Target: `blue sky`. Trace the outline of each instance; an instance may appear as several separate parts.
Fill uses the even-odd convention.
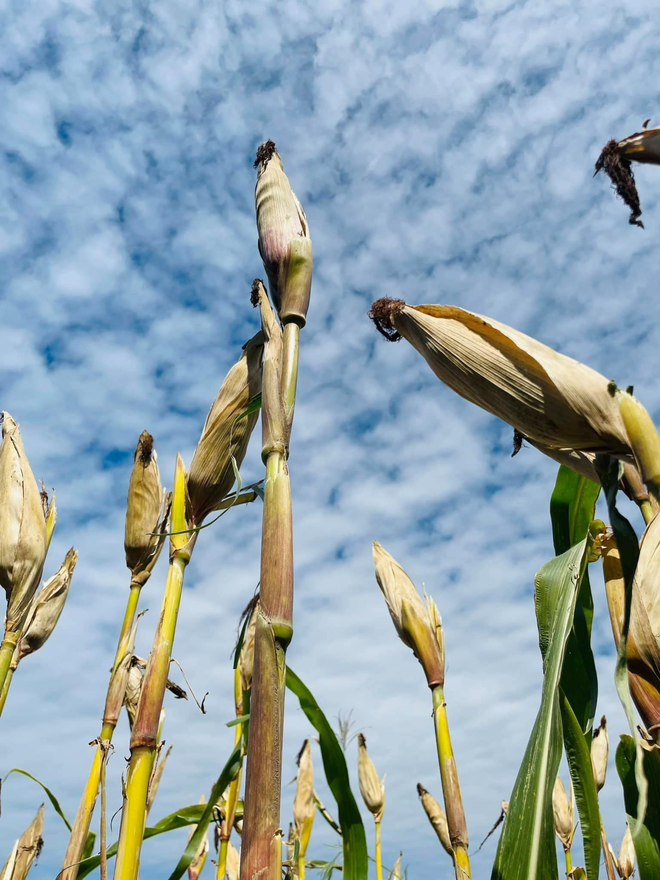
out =
[[[248,302],[251,280],[262,271],[256,247],[252,163],[258,143],[273,138],[309,220],[316,261],[311,307],[302,340],[299,394],[291,452],[296,564],[296,632],[288,657],[331,718],[351,710],[380,772],[387,774],[383,836],[385,865],[401,850],[414,880],[450,876],[451,868],[417,802],[417,781],[440,798],[428,693],[417,662],[397,639],[373,577],[370,544],[376,538],[435,597],[444,619],[447,645],[447,699],[472,843],[478,845],[509,795],[538,705],[541,673],[532,601],[533,575],[552,553],[548,506],[556,467],[530,447],[511,460],[511,430],[443,388],[408,344],[386,345],[365,316],[378,296],[457,304],[508,322],[634,389],[658,417],[656,245],[660,221],[660,177],[654,167],[637,170],[646,231],[627,226],[627,211],[592,167],[605,140],[628,135],[657,110],[657,11],[653,4],[475,1],[443,6],[421,1],[239,3],[12,0],[0,12],[0,277],[0,406],[19,420],[34,473],[57,490],[59,519],[46,574],[51,575],[72,543],[81,553],[67,606],[54,637],[18,670],[2,723],[2,768],[23,767],[48,783],[72,817],[86,776],[128,582],[123,556],[123,508],[133,447],[144,427],[154,434],[164,483],[170,485],[176,451],[189,463],[209,406],[258,319]],[[238,616],[258,581],[260,512],[257,505],[234,511],[201,536],[188,576],[174,653],[198,692],[210,691],[207,715],[168,699],[165,738],[175,745],[153,814],[155,819],[208,791],[232,746],[230,652]],[[613,743],[627,725],[614,695],[611,639],[599,572],[594,572],[595,640],[601,673],[600,711],[609,714]],[[42,798],[34,784],[14,775],[3,788],[0,859],[35,812]],[[142,880],[166,877],[184,847],[184,832],[144,845]],[[31,876],[51,879],[60,867],[66,839],[60,819],[47,809],[44,851]],[[144,590],[138,653],[148,652],[165,579],[162,563]],[[310,729],[292,701],[288,701],[283,778],[294,777],[296,752]],[[610,838],[618,845],[626,826],[613,765],[602,797]],[[128,730],[122,721],[109,771],[109,813],[118,808]],[[258,431],[242,470],[245,482],[261,476]],[[474,880],[489,878],[494,840],[474,858]],[[331,853],[332,837],[318,824],[310,848],[315,858]],[[287,823],[294,789],[284,787],[283,823]],[[355,778],[356,743],[347,754]]]

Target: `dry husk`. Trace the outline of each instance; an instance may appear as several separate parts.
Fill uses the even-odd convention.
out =
[[[187,490],[189,498],[189,511],[192,525],[200,525],[209,513],[216,510],[233,486],[235,478],[232,458],[238,470],[245,456],[250,438],[258,417],[258,410],[240,419],[250,403],[261,391],[261,358],[263,350],[263,335],[259,331],[244,347],[241,357],[228,373],[210,410],[194,454],[187,477]]]
[[[7,600],[6,631],[15,632],[20,629],[40,581],[47,550],[46,525],[41,495],[27,458],[19,428],[10,415],[3,412],[2,441],[0,448],[0,584],[5,589]]]
[[[502,323],[454,306],[442,305],[410,306],[399,300],[378,300],[370,313],[379,328],[392,340],[403,336],[423,356],[437,377],[461,396],[507,422],[533,443],[553,450],[609,453],[616,456],[633,456],[610,381],[589,367]]]
[[[36,595],[31,604],[21,638],[18,644],[16,662],[42,647],[52,633],[58,621],[66,602],[73,573],[78,557],[77,551],[72,547],[68,552],[61,567],[45,584],[42,590]]]

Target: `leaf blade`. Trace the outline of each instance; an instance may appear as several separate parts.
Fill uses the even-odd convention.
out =
[[[318,732],[324,768],[328,784],[337,803],[339,824],[342,830],[343,862],[343,877],[347,880],[366,880],[368,873],[368,857],[365,832],[358,806],[352,792],[344,754],[333,730],[312,694],[297,675],[287,665],[286,676],[286,685],[298,699],[302,710]]]

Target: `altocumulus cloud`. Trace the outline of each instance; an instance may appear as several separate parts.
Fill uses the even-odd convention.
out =
[[[388,774],[383,834],[386,865],[401,849],[414,878],[449,876],[450,866],[417,802],[416,781],[440,797],[427,695],[417,663],[396,639],[373,577],[370,543],[375,537],[434,595],[444,618],[447,644],[447,698],[473,844],[485,834],[509,794],[539,702],[540,667],[532,601],[533,574],[552,553],[547,505],[556,469],[530,448],[511,460],[511,431],[442,388],[408,345],[385,346],[364,316],[372,300],[385,294],[416,302],[451,302],[504,320],[627,384],[658,414],[653,245],[660,222],[660,182],[654,169],[639,169],[647,231],[630,228],[604,181],[590,176],[604,140],[627,133],[657,110],[657,28],[654,4],[468,2],[443,5],[418,1],[274,3],[27,1],[0,11],[0,142],[1,406],[19,419],[34,472],[57,490],[60,515],[49,564],[53,571],[72,542],[81,552],[67,608],[49,645],[21,666],[2,723],[2,769],[23,766],[50,785],[72,817],[88,767],[128,579],[123,563],[123,509],[132,449],[143,427],[154,433],[164,480],[169,484],[176,450],[189,462],[208,407],[257,318],[248,303],[250,281],[261,272],[253,214],[253,150],[268,136],[276,142],[310,221],[316,256],[315,283],[302,353],[300,390],[292,450],[297,576],[296,634],[289,657],[330,716],[351,710],[380,772]],[[196,689],[211,691],[206,717],[189,705],[167,703],[166,739],[175,745],[155,809],[155,818],[199,798],[223,764],[232,742],[230,653],[238,614],[257,584],[260,510],[255,506],[234,511],[200,539],[185,593],[175,651]],[[28,780],[12,776],[3,790],[2,858],[40,803],[41,793]],[[595,640],[601,672],[600,710],[608,713],[613,735],[626,727],[612,687],[611,636],[597,576]],[[142,880],[166,877],[185,843],[183,831],[144,846]],[[50,810],[35,879],[55,876],[65,847],[64,826]],[[162,564],[144,590],[139,652],[147,652],[164,581]],[[294,757],[309,728],[291,699],[286,714],[285,780],[294,776]],[[122,721],[109,771],[109,813],[118,808],[128,733]],[[602,792],[610,835],[617,846],[625,826],[615,778]],[[334,839],[319,824],[311,841],[314,855],[335,854]],[[489,878],[493,841],[474,860],[475,880]],[[242,469],[245,480],[261,475],[257,440]],[[289,816],[293,789],[285,786],[283,817]]]

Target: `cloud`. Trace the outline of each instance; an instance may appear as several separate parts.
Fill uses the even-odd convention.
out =
[[[437,600],[446,627],[448,711],[473,845],[485,835],[510,792],[538,706],[541,676],[532,598],[534,572],[553,554],[547,508],[556,468],[530,448],[511,460],[511,431],[442,388],[409,345],[386,346],[365,317],[371,301],[385,294],[416,302],[452,302],[510,323],[634,388],[653,412],[660,412],[654,339],[654,230],[659,222],[660,180],[652,167],[637,172],[647,230],[633,229],[604,179],[590,177],[599,149],[611,135],[624,136],[653,112],[657,64],[653,5],[548,4],[383,2],[282,3],[265,7],[204,2],[116,3],[43,1],[0,13],[2,40],[0,234],[2,407],[20,421],[32,467],[57,492],[60,515],[46,575],[57,567],[71,543],[81,552],[67,608],[50,643],[20,666],[3,718],[3,771],[19,765],[45,780],[73,817],[88,768],[129,579],[123,563],[123,512],[131,451],[143,427],[154,434],[164,481],[169,485],[177,449],[189,463],[207,411],[225,374],[258,321],[248,302],[251,280],[261,272],[253,214],[253,151],[267,136],[275,139],[310,224],[317,259],[312,302],[302,341],[299,393],[291,451],[296,563],[296,632],[288,658],[330,717],[351,710],[380,772],[388,774],[382,845],[387,866],[402,848],[412,877],[435,878],[444,858],[416,800],[417,780],[440,797],[429,700],[417,663],[396,638],[373,577],[369,542],[378,538]],[[230,653],[238,615],[258,583],[260,509],[255,505],[233,511],[201,536],[187,579],[174,653],[198,692],[210,691],[207,716],[168,698],[165,738],[175,746],[153,814],[155,819],[208,791],[232,746]],[[599,574],[594,573],[595,629],[601,685],[599,709],[609,715],[613,741],[626,724],[612,687],[614,661]],[[4,787],[0,847],[7,852],[43,797],[29,781],[14,775]],[[186,843],[184,832],[144,844],[142,880],[166,877]],[[51,878],[61,867],[66,831],[52,811],[46,815],[45,849],[32,875]],[[165,579],[162,562],[143,591],[139,651],[148,652]],[[287,701],[284,780],[293,778],[295,753],[311,729],[291,698]],[[128,737],[122,720],[108,774],[109,812],[119,808]],[[607,829],[617,845],[624,831],[622,800],[613,767],[603,795]],[[332,832],[317,823],[309,852],[334,855]],[[242,471],[246,481],[261,476],[258,430]],[[494,840],[474,858],[474,880],[489,878]],[[283,825],[291,814],[292,787],[284,786]],[[320,795],[332,810],[332,796],[320,782]],[[355,780],[355,744],[347,756]]]

